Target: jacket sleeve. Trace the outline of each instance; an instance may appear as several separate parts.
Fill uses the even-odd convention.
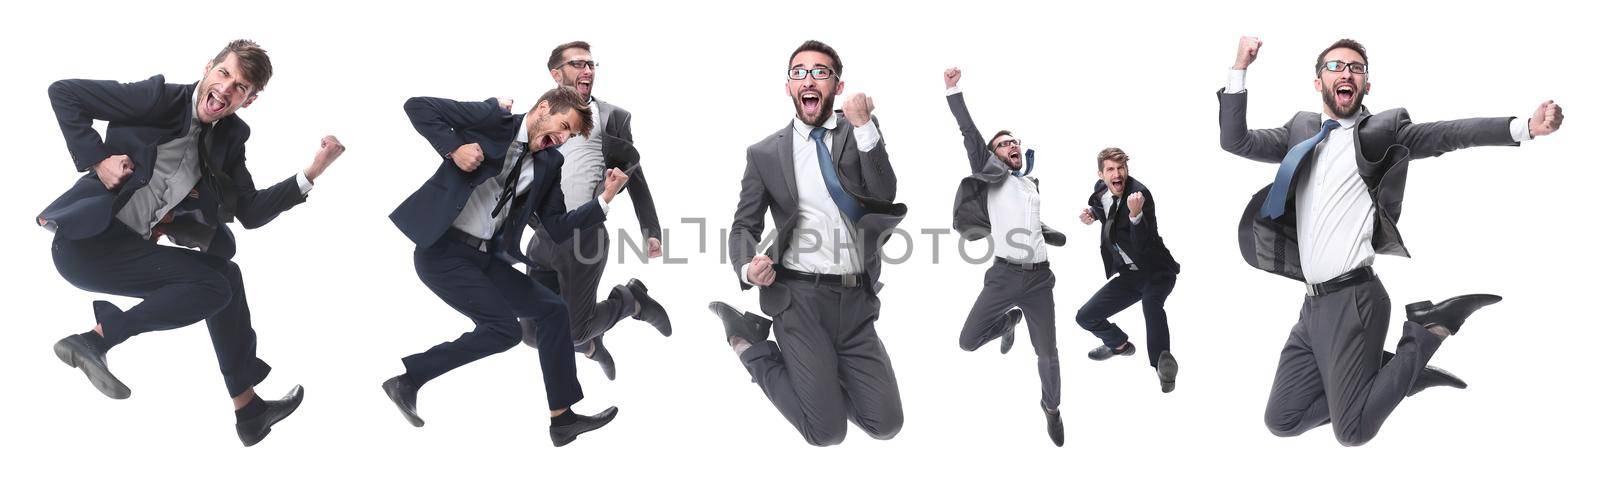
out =
[[[1397,109],[1397,142],[1409,149],[1411,159],[1434,157],[1455,150],[1472,147],[1487,146],[1515,146],[1520,145],[1511,137],[1510,122],[1515,118],[1478,118],[1413,124],[1406,109]]]
[[[492,127],[497,121],[511,114],[501,108],[493,98],[478,102],[465,102],[429,97],[414,97],[404,102],[404,109],[415,130],[425,138],[442,157],[448,156],[465,143],[457,131]]]
[[[306,197],[301,191],[297,180],[292,176],[266,189],[257,190],[252,177],[246,165],[245,146],[250,134],[248,127],[244,127],[242,136],[229,154],[232,168],[229,174],[232,184],[232,192],[236,194],[235,216],[246,229],[255,229],[271,221],[285,211],[305,201]]]
[[[963,142],[969,161],[971,172],[975,174],[981,171],[993,155],[987,146],[987,142],[980,131],[976,127],[964,100],[964,92],[959,92],[955,94],[946,96],[947,102],[952,113],[956,120],[963,137]]]
[[[100,135],[93,127],[94,120],[113,122],[141,122],[164,112],[162,107],[169,102],[162,76],[156,76],[146,80],[133,83],[120,83],[115,81],[74,79],[56,81],[48,87],[48,96],[77,171],[84,172],[114,154],[127,154],[109,152]]]
[[[635,214],[645,238],[662,238],[662,231],[656,206],[641,165],[631,176],[626,188],[633,205]],[[617,136],[629,142],[629,149],[636,151],[636,147],[632,146],[633,137],[631,131],[631,114],[625,114],[620,117],[616,130]],[[631,167],[624,165],[617,168],[626,170]]]
[[[757,255],[756,250],[763,231],[766,216],[770,202],[769,194],[760,176],[755,159],[754,146],[747,151],[747,166],[741,182],[740,196],[728,237],[728,254],[737,280],[743,290],[751,289],[751,285],[744,283],[740,269],[750,262]]]
[[[560,180],[560,166],[541,174],[554,178],[545,182],[549,187],[543,200],[528,200],[532,202],[539,202],[539,211],[538,228],[544,231],[557,244],[563,243],[578,233],[598,225],[606,219],[605,210],[601,209],[598,199],[592,199],[572,210],[565,209],[565,199]],[[530,224],[536,221],[529,219]]]
[[[880,139],[876,146],[870,151],[860,152],[862,179],[867,196],[889,202],[893,202],[897,192],[897,178],[886,151],[886,141],[882,135],[882,125],[874,115],[871,122],[879,129]]]
[[[1222,148],[1230,153],[1253,160],[1270,163],[1281,163],[1289,148],[1287,141],[1288,133],[1288,122],[1283,127],[1253,130],[1248,128],[1246,119],[1247,103],[1247,92],[1229,94],[1219,91],[1219,113],[1220,143]]]
[[[1136,224],[1129,221],[1125,224],[1130,232],[1130,246],[1125,248],[1132,253],[1135,259],[1141,259],[1146,249],[1154,238],[1158,236],[1157,220],[1155,208],[1155,203],[1152,193],[1148,189],[1141,191],[1145,199],[1140,222]]]

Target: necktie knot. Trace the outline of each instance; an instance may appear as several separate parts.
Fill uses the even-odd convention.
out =
[[[1340,125],[1339,121],[1333,119],[1325,120],[1321,127],[1322,131],[1326,132],[1339,127]]]
[[[810,133],[810,138],[815,141],[821,142],[828,130],[823,127],[815,127]]]

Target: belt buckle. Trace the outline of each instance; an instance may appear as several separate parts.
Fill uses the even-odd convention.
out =
[[[1307,295],[1313,297],[1322,295],[1326,293],[1325,291],[1320,289],[1320,284],[1306,284],[1307,291]]]
[[[858,275],[853,273],[849,273],[840,275],[841,285],[844,288],[853,288],[859,285]]]

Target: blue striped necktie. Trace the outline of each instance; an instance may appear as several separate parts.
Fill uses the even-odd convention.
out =
[[[1274,221],[1285,213],[1287,196],[1293,182],[1294,177],[1301,163],[1312,151],[1316,145],[1325,139],[1330,131],[1339,126],[1338,121],[1330,119],[1323,122],[1319,132],[1311,138],[1307,139],[1292,147],[1281,163],[1274,181],[1260,210],[1260,216]]]
[[[864,209],[857,200],[844,190],[840,182],[834,162],[823,139],[827,133],[827,129],[820,127],[813,129],[810,136],[816,147],[819,167],[827,189],[832,199],[842,213],[852,222],[858,222],[864,213]]]

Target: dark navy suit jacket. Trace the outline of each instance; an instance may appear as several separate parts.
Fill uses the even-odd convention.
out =
[[[195,84],[167,84],[160,74],[140,82],[120,83],[115,81],[71,79],[54,82],[47,91],[76,169],[87,173],[36,217],[39,224],[54,227],[58,236],[76,240],[92,237],[105,231],[135,191],[147,185],[153,172],[158,146],[184,135],[195,113],[193,103]],[[251,128],[234,114],[218,120],[211,129],[209,144],[202,143],[208,162],[196,187],[199,197],[183,201],[173,212],[193,212],[199,215],[177,220],[164,232],[185,233],[208,253],[229,260],[237,248],[226,223],[237,217],[246,229],[264,225],[284,211],[306,200],[293,176],[263,190],[257,190],[245,163],[245,144]],[[91,169],[105,158],[116,154],[128,155],[134,166],[133,174],[114,190],[107,190]],[[96,119],[108,121],[104,140],[92,125]]]
[[[514,115],[500,107],[494,99],[477,102],[464,102],[437,98],[418,97],[407,100],[404,108],[414,127],[440,155],[441,163],[432,176],[390,214],[391,221],[418,247],[430,247],[448,231],[477,186],[497,175],[517,161],[505,159],[506,152],[517,137],[524,115]],[[512,212],[491,241],[491,253],[503,259],[526,264],[533,263],[518,249],[524,226],[539,226],[557,243],[564,242],[577,231],[597,225],[605,219],[605,213],[594,199],[568,212],[560,186],[560,175],[563,159],[554,146],[537,152],[523,163],[534,163],[534,181],[526,193],[517,197],[510,207]],[[462,171],[451,159],[443,158],[464,144],[478,143],[485,159],[474,172]]]

